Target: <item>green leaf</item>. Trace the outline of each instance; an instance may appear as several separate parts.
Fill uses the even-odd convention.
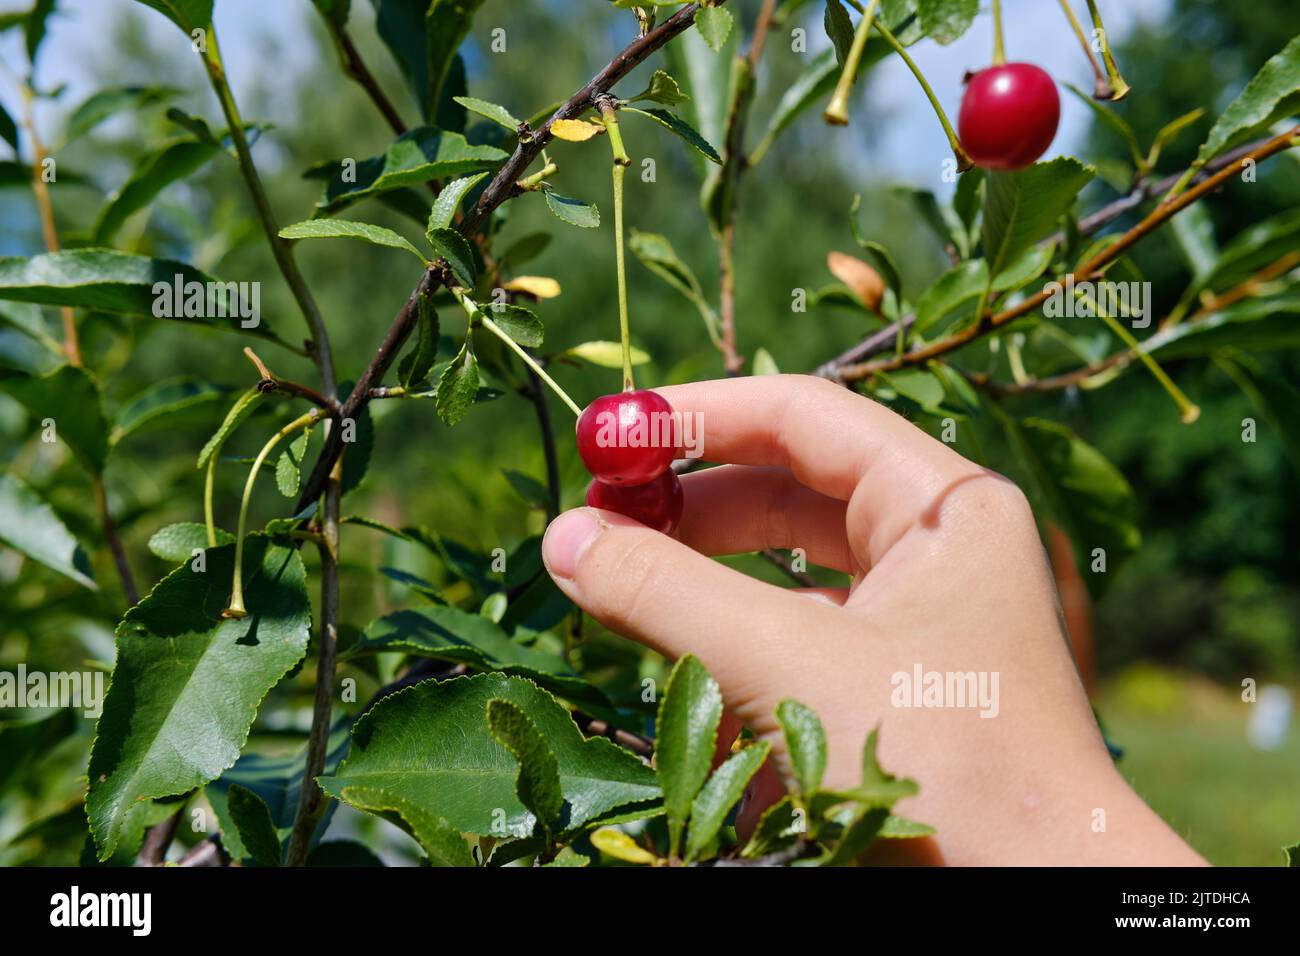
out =
[[[367,654],[397,652],[467,665],[479,670],[497,670],[527,678],[565,697],[591,697],[595,690],[560,657],[511,640],[505,630],[488,618],[449,606],[435,605],[400,611],[379,618],[367,627],[362,637],[344,656],[349,659]]]
[[[1203,356],[1214,350],[1227,347],[1251,352],[1300,348],[1300,297],[1293,294],[1286,294],[1265,299],[1245,300],[1196,322],[1179,324],[1158,332],[1143,342],[1145,350],[1163,361],[1170,359]]]
[[[1300,111],[1300,36],[1294,36],[1283,50],[1268,60],[1216,122],[1198,154],[1196,165],[1203,165],[1216,156],[1247,141],[1273,124]]]
[[[1225,244],[1215,263],[1201,281],[1188,291],[1187,296],[1194,296],[1206,289],[1217,291],[1230,289],[1249,279],[1257,272],[1290,253],[1300,250],[1300,210],[1292,209],[1268,218],[1241,231]]]
[[[823,21],[825,32],[832,42],[837,62],[842,69],[854,39],[855,28],[850,17],[840,0],[827,0]]]
[[[691,98],[681,91],[680,87],[670,74],[663,70],[655,70],[650,82],[642,92],[630,98],[628,102],[649,101],[658,103],[665,106],[675,106],[687,101]]]
[[[681,114],[709,142],[723,142],[730,97],[729,83],[734,53],[738,46],[740,30],[731,31],[721,55],[710,50],[698,30],[688,30],[663,49],[673,74],[681,83],[683,90],[691,96],[691,100],[681,105]],[[688,155],[701,177],[712,168],[702,154],[692,150]]]
[[[800,702],[787,698],[780,702],[776,710],[776,719],[782,730],[800,792],[806,796],[820,787],[827,761],[827,741],[825,732],[820,720],[813,710]]]
[[[596,228],[600,221],[598,208],[593,204],[577,199],[556,194],[552,189],[547,188],[543,190],[548,209],[559,219],[569,224],[583,228]]]
[[[576,868],[585,867],[590,864],[590,858],[566,846],[561,849],[553,860],[542,865],[546,867],[553,867]]]
[[[482,312],[490,318],[492,322],[508,334],[512,340],[525,347],[538,348],[544,343],[544,328],[539,318],[529,309],[519,306],[507,304],[494,304],[480,308]]]
[[[431,867],[471,867],[475,865],[473,856],[463,835],[445,819],[422,805],[385,789],[374,787],[350,786],[344,792],[344,801],[357,808],[385,817],[412,836],[422,846]]]
[[[881,838],[898,839],[911,839],[930,836],[937,832],[935,828],[929,825],[891,815],[883,823],[877,835]]]
[[[722,697],[717,684],[695,656],[688,654],[681,658],[673,668],[659,705],[655,749],[655,765],[664,793],[664,805],[668,820],[670,852],[675,855],[695,797],[708,776],[715,750],[717,732],[722,713]]]
[[[1066,88],[1077,98],[1090,108],[1095,116],[1104,124],[1116,132],[1128,147],[1135,166],[1140,169],[1146,161],[1134,130],[1114,109],[1098,101],[1092,96],[1071,83],[1065,83]]]
[[[1263,417],[1276,429],[1284,451],[1296,472],[1300,476],[1300,391],[1282,378],[1267,373],[1254,359],[1242,354],[1222,353],[1215,355],[1215,362],[1232,379],[1255,406]]]
[[[1295,844],[1283,848],[1284,857],[1286,862],[1286,866],[1291,868],[1300,867],[1300,841]]]
[[[466,194],[486,176],[486,171],[469,176],[459,178],[443,186],[434,202],[428,222],[427,232],[451,227],[460,203]]]
[[[334,213],[360,200],[406,186],[421,185],[431,180],[455,177],[490,169],[508,157],[506,153],[492,146],[469,144],[462,135],[429,127],[421,127],[407,132],[390,145],[384,154],[357,162],[354,171],[342,166],[331,177],[317,206],[321,214]],[[343,177],[350,172],[355,172],[354,182]]]
[[[54,436],[71,450],[85,467],[95,473],[102,473],[107,459],[109,427],[103,411],[99,388],[89,373],[83,368],[66,365],[45,376],[14,375],[0,371],[0,392],[6,393],[25,407],[33,418],[33,425],[43,429],[53,426]]]
[[[11,473],[0,472],[0,543],[5,545],[91,589],[96,588],[90,563],[85,551],[47,502],[31,488]]]
[[[714,147],[707,141],[693,127],[676,115],[666,110],[656,108],[644,109],[628,106],[624,106],[620,112],[637,114],[647,116],[675,134],[708,160],[721,166],[722,160]]]
[[[335,776],[320,779],[323,790],[348,802],[353,788],[362,787],[402,798],[443,818],[457,831],[502,837],[524,837],[533,830],[534,816],[519,802],[515,789],[518,766],[514,757],[493,738],[486,720],[487,703],[495,698],[515,704],[535,723],[556,758],[563,796],[568,806],[567,828],[574,830],[612,809],[655,800],[660,794],[653,771],[634,756],[604,738],[584,739],[567,711],[547,693],[526,680],[496,673],[443,681],[425,681],[381,700],[357,722],[352,734],[352,751]]]
[[[964,306],[973,308],[989,284],[987,265],[982,259],[965,261],[939,277],[918,299],[915,310],[916,317],[914,329],[918,333],[926,331]]]
[[[110,198],[106,206],[101,211],[93,231],[95,245],[110,246],[121,228],[130,216],[147,207],[166,187],[195,173],[220,151],[216,145],[194,140],[177,142],[144,156],[136,165],[129,179]]]
[[[196,522],[182,522],[164,526],[152,535],[147,545],[151,553],[165,561],[178,564],[192,560],[196,549],[206,551],[209,546],[206,525]],[[215,530],[218,546],[232,544],[235,540],[232,534],[219,528]]]
[[[603,827],[594,831],[590,836],[591,843],[600,852],[620,861],[637,865],[655,865],[658,857],[635,842],[629,834],[611,827]]]
[[[528,475],[509,469],[501,469],[511,487],[522,499],[530,504],[543,510],[549,507],[550,494],[545,485]]]
[[[426,236],[436,256],[446,262],[460,284],[467,288],[472,288],[477,280],[477,268],[473,251],[468,242],[457,230],[449,228],[437,228],[429,231]]]
[[[261,797],[246,788],[236,784],[230,786],[227,792],[227,805],[230,816],[238,832],[240,840],[248,855],[259,865],[269,867],[279,866],[281,859],[281,846],[269,809]]]
[[[840,75],[840,69],[833,49],[828,48],[815,56],[783,94],[768,122],[764,135],[750,156],[750,163],[755,164],[759,162],[779,135],[793,123],[798,116],[831,93]]]
[[[212,456],[217,455],[227,439],[260,405],[265,395],[260,390],[253,388],[241,394],[227,414],[217,432],[206,442],[199,455],[196,467],[201,468],[205,467]]]
[[[231,390],[198,380],[183,378],[163,381],[150,386],[127,402],[113,417],[113,427],[108,441],[114,446],[127,436],[165,424],[174,426],[178,422],[188,421],[192,414],[205,416],[215,403],[229,396]]]
[[[1111,462],[1062,424],[1040,419],[1028,419],[1018,422],[1003,414],[1003,424],[1012,448],[1029,479],[1026,489],[1035,501],[1039,515],[1049,516],[1066,532],[1074,548],[1078,568],[1094,596],[1099,596],[1112,574],[1139,547],[1141,538],[1136,522],[1137,504],[1133,489]],[[1104,549],[1106,573],[1093,573],[1094,551]]]
[[[1094,176],[1095,170],[1070,157],[1059,157],[1014,173],[991,172],[986,175],[987,186],[983,228],[983,247],[990,274],[996,278],[1032,246],[1052,233],[1059,218],[1070,208],[1079,192]]]
[[[678,257],[669,240],[663,235],[638,231],[633,229],[628,240],[628,247],[651,272],[685,297],[696,307],[712,340],[719,341],[719,319],[706,298],[699,281],[689,266]]]
[[[965,34],[972,24],[979,10],[979,0],[917,0],[917,9],[921,27],[924,33],[942,45],[950,44]]]
[[[237,761],[263,696],[305,656],[310,625],[310,608],[303,564],[298,552],[256,535],[247,538],[244,560],[246,618],[235,620],[221,617],[229,601],[234,547],[209,549],[202,574],[185,564],[165,577],[148,596],[127,612],[117,630],[117,661],[90,756],[87,814],[101,861],[115,851],[132,811],[144,801],[185,793],[214,779]]]
[[[687,861],[693,861],[701,855],[720,830],[730,810],[741,798],[750,780],[767,758],[771,747],[765,740],[734,753],[714,772],[695,797],[692,803],[685,853]]]
[[[796,810],[793,798],[787,794],[767,809],[761,816],[758,824],[741,854],[743,858],[750,859],[757,858],[776,851],[790,845],[800,836],[803,818]]]
[[[422,293],[417,300],[417,336],[415,345],[401,361],[398,372],[400,385],[408,388],[426,379],[432,369],[437,357],[439,333],[438,317],[430,296],[426,293]]]
[[[710,6],[699,9],[696,14],[695,23],[697,29],[708,47],[716,53],[721,51],[733,26],[733,16],[728,9],[718,6]]]
[[[456,51],[468,34],[482,0],[372,0],[376,13],[376,29],[395,59],[415,97],[423,118],[431,120],[441,100],[441,92],[453,67]]]
[[[288,498],[296,498],[301,484],[301,469],[310,437],[310,429],[304,429],[278,457],[275,472],[276,487],[282,495]]]
[[[136,0],[164,14],[188,34],[199,28],[204,28],[211,24],[214,0]]]
[[[494,122],[513,133],[517,131],[522,121],[515,117],[503,106],[476,98],[465,96],[455,96],[454,101],[469,110]]]
[[[201,301],[206,302],[203,291],[210,288],[223,289],[234,283],[222,283],[184,263],[103,249],[85,248],[27,257],[0,257],[0,300],[24,301],[50,306],[66,306],[129,315],[161,318],[250,334],[281,342],[262,319],[255,327],[243,328],[238,314],[223,318],[206,315],[211,310],[204,304],[197,310],[205,315],[166,315],[168,301],[177,298],[174,291],[179,280],[185,293],[175,305],[182,308],[189,304],[191,289],[199,289]]]
[[[515,791],[520,803],[533,814],[547,832],[554,832],[560,829],[563,800],[558,763],[545,738],[537,726],[519,706],[506,700],[492,699],[487,704],[487,721],[490,732],[519,762]]]
[[[619,342],[605,341],[591,341],[569,348],[556,357],[570,357],[579,359],[600,367],[617,369],[622,367],[622,347]],[[634,346],[630,348],[632,364],[635,366],[647,363],[650,359],[649,354]]]
[[[458,355],[446,369],[439,380],[436,392],[435,411],[445,424],[453,427],[465,416],[475,399],[480,383],[477,362],[473,353],[468,347],[468,336]]]
[[[858,856],[869,847],[879,835],[890,813],[887,808],[878,807],[874,808],[862,808],[855,812],[833,852],[821,865],[832,867],[854,865]]]
[[[376,245],[408,251],[427,266],[427,260],[409,241],[393,230],[367,223],[327,218],[321,218],[301,222],[282,228],[279,233],[281,238],[295,240],[313,238],[344,238],[360,240]]]

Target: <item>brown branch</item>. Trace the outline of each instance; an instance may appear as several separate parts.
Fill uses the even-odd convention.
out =
[[[480,196],[473,210],[461,220],[459,231],[472,238],[495,209],[509,198],[518,179],[551,139],[551,126],[558,119],[573,119],[594,106],[597,98],[608,93],[616,83],[639,64],[693,24],[698,5],[692,2],[647,34],[637,37],[588,83],[555,112],[539,129],[520,135],[514,151]],[[356,417],[369,401],[371,391],[381,385],[383,378],[414,326],[418,296],[431,293],[436,285],[452,281],[444,267],[435,265],[426,271],[394,319],[379,348],[340,409],[343,420]],[[298,510],[305,508],[322,494],[328,474],[341,450],[341,443],[336,432],[330,435],[300,495]]]
[[[792,561],[779,551],[772,549],[765,549],[758,552],[758,554],[782,571],[794,581],[803,587],[810,588],[818,588],[822,586],[816,579],[806,573],[795,568]]]
[[[1089,237],[1116,219],[1152,198],[1169,192],[1182,178],[1182,173],[1165,177],[1153,183],[1142,179],[1128,194],[1108,203],[1079,221],[1078,230],[1082,237]],[[834,358],[822,364],[812,374],[839,381],[841,369],[861,363],[872,356],[892,348],[896,345],[900,324],[905,332],[915,323],[915,313],[909,313],[897,321],[879,330]],[[1236,165],[1255,150],[1269,143],[1269,139],[1261,139],[1238,148],[1209,162],[1194,182],[1198,182],[1223,169]],[[1064,233],[1058,233],[1044,241],[1059,244],[1064,240]]]
[[[176,866],[188,868],[211,867],[220,867],[228,865],[229,859],[222,846],[218,835],[212,835],[201,841],[189,850],[178,859]]]
[[[148,867],[155,867],[164,865],[166,853],[172,842],[179,822],[184,812],[183,804],[171,817],[149,829],[146,833],[136,860],[137,866]]]
[[[859,363],[838,369],[837,379],[847,382],[870,377],[878,372],[887,372],[921,364],[960,348],[1034,311],[1053,294],[1046,285],[1042,290],[1013,307],[995,315],[985,317],[962,331],[903,355],[876,361]],[[1236,165],[1228,165],[1206,178],[1175,198],[1165,200],[1146,217],[1092,258],[1058,281],[1063,282],[1072,275],[1075,282],[1088,281],[1138,242],[1167,222],[1173,216],[1221,186],[1238,172]],[[1296,127],[1267,141],[1239,160],[1249,159],[1259,162],[1292,147],[1300,129]]]
[[[581,731],[588,736],[604,737],[642,757],[651,757],[654,752],[654,740],[613,725],[605,721],[582,713],[574,713],[573,716]]]
[[[303,398],[319,407],[332,417],[337,417],[340,412],[340,405],[337,399],[327,397],[309,386],[279,377],[272,372],[250,347],[245,347],[244,353],[258,370],[260,377],[257,387],[260,392],[265,393],[280,391]]]

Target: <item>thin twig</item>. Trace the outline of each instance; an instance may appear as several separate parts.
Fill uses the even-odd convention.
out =
[[[395,134],[400,137],[407,132],[407,128],[397,111],[368,68],[345,27],[335,27],[332,17],[326,16],[325,20],[334,34],[343,58],[343,67],[348,76],[362,87]]]
[[[276,376],[250,347],[245,347],[244,353],[258,370],[260,377],[257,387],[260,392],[265,393],[280,391],[306,399],[319,407],[332,417],[337,417],[341,409],[337,400],[324,395],[309,386]]]
[[[201,841],[189,850],[178,859],[176,866],[188,868],[211,867],[219,867],[228,865],[229,859],[220,841],[219,835],[214,834]]]
[[[149,829],[146,833],[136,860],[137,866],[148,867],[156,867],[164,864],[167,851],[173,840],[179,822],[184,812],[183,804],[174,814],[161,823]]]
[[[816,579],[806,573],[795,568],[792,561],[779,551],[772,549],[765,549],[758,552],[760,556],[764,558],[783,572],[795,582],[806,588],[818,588],[822,586]]]

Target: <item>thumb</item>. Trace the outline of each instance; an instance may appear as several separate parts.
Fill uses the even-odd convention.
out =
[[[677,541],[617,513],[582,507],[559,516],[547,529],[541,552],[550,577],[569,598],[602,624],[673,659],[694,652],[718,682],[727,703],[749,727],[757,717],[768,730],[784,661],[788,662],[791,641],[799,642],[803,634],[824,632],[826,625],[817,618],[843,612],[745,576],[704,556]]]

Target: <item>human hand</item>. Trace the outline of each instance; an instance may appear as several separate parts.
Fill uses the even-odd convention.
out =
[[[723,466],[683,476],[685,510],[676,541],[611,512],[578,509],[560,516],[548,529],[542,552],[550,575],[569,597],[604,625],[674,659],[691,651],[713,672],[733,718],[773,745],[777,770],[785,770],[784,742],[772,714],[779,700],[792,696],[819,712],[829,739],[826,786],[848,788],[857,783],[864,737],[879,723],[881,765],[919,781],[920,795],[898,804],[897,813],[936,826],[934,842],[904,841],[933,860],[956,864],[1189,864],[1202,862],[1124,783],[1107,753],[1071,659],[1052,580],[1030,508],[1015,484],[968,461],[885,407],[821,379],[781,375],[697,383],[658,389],[681,415],[702,413],[704,458]],[[752,579],[707,557],[797,546],[815,563],[851,576],[847,589],[786,590]],[[986,699],[966,706],[915,707],[910,684],[917,669],[946,677],[975,673]],[[781,792],[771,773],[742,813],[750,821]]]

